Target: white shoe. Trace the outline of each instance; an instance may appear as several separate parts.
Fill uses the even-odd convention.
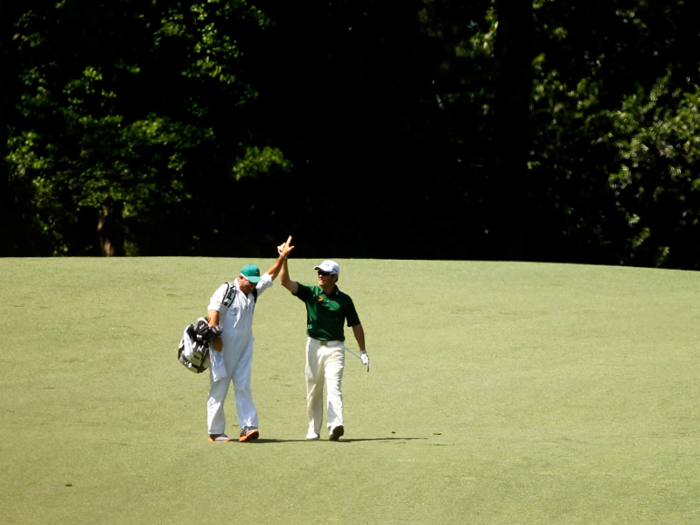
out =
[[[229,442],[234,440],[230,438],[227,435],[222,433],[223,434],[210,434],[208,440],[210,442]]]
[[[309,440],[317,440],[320,438],[319,434],[313,433],[315,432],[310,431],[306,436],[306,439]]]

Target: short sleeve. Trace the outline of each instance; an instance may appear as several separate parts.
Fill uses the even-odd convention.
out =
[[[347,324],[348,327],[352,327],[361,324],[360,320],[355,308],[353,301],[348,297],[347,311],[345,312],[346,316]]]
[[[214,310],[221,313],[223,308],[223,303],[226,293],[229,288],[229,283],[224,283],[216,290],[210,299],[209,304],[207,310]]]
[[[261,277],[260,281],[256,284],[256,288],[258,296],[273,285],[273,279],[268,273],[264,273]]]
[[[304,302],[309,302],[313,300],[313,293],[310,287],[298,283],[298,288],[296,293],[294,295]]]

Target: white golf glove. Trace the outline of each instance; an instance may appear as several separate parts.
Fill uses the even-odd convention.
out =
[[[369,373],[369,357],[364,349],[363,351],[362,349],[360,357],[362,363],[367,366],[367,370]]]

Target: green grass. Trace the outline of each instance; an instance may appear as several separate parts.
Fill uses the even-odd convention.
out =
[[[232,279],[245,261],[233,259],[177,258],[59,259],[0,259],[0,301],[3,366],[0,378],[0,524],[187,523],[442,523],[517,524],[698,523],[700,494],[698,304],[699,273],[643,269],[514,263],[344,260],[339,286],[354,298],[367,335],[373,370],[369,374],[348,354],[344,383],[346,434],[342,442],[305,442],[304,306],[278,284],[262,296],[256,312],[253,390],[260,417],[261,441],[250,444],[211,444],[206,441],[206,397],[209,376],[189,373],[175,359],[182,328],[204,313],[210,296],[221,282]],[[314,261],[292,260],[292,278],[311,284]],[[230,434],[236,431],[233,396],[227,402]],[[252,260],[266,270],[272,260]]]

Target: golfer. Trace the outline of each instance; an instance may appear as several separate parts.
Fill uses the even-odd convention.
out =
[[[324,261],[314,268],[318,273],[318,286],[306,286],[290,280],[287,262],[287,257],[294,247],[290,246],[291,235],[286,243],[277,247],[283,261],[280,276],[280,283],[307,306],[307,330],[306,361],[307,409],[309,425],[306,440],[319,440],[323,416],[323,398],[324,378],[327,389],[327,425],[330,440],[336,441],[344,434],[343,405],[341,383],[345,360],[344,331],[344,320],[351,327],[360,349],[362,362],[369,367],[369,360],[365,348],[365,335],[352,299],[338,289],[339,265],[331,260]]]
[[[243,442],[255,440],[259,437],[257,409],[253,403],[251,385],[251,369],[253,354],[253,342],[252,325],[255,306],[259,295],[272,285],[280,270],[283,258],[279,257],[266,273],[261,276],[259,268],[252,264],[245,265],[241,270],[238,278],[231,283],[225,283],[217,289],[210,299],[208,308],[209,326],[221,326],[223,334],[212,343],[212,347],[219,355],[211,354],[212,364],[210,371],[210,386],[207,404],[207,417],[209,441],[214,442],[234,441],[225,434],[226,420],[224,410],[224,403],[232,380],[233,381],[240,434],[239,441]],[[224,366],[214,367],[215,363]],[[216,363],[223,358],[223,363]]]

